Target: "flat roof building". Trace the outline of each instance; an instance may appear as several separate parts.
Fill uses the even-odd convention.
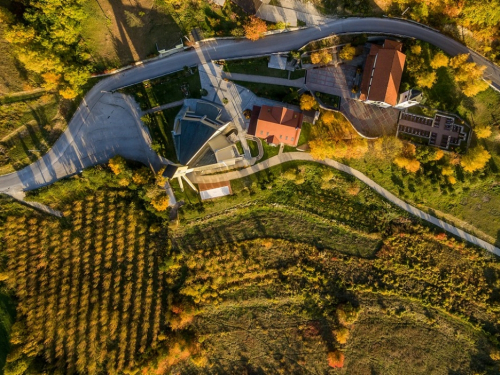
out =
[[[434,116],[434,118],[402,112],[399,119],[397,133],[398,136],[405,134],[421,138],[423,142],[431,146],[435,146],[447,150],[454,146],[460,146],[463,142],[467,142],[469,134],[469,130],[467,125],[456,123],[455,117],[439,113]]]

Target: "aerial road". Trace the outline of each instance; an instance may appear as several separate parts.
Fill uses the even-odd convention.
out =
[[[96,84],[87,94],[75,113],[66,130],[49,152],[36,162],[19,171],[0,177],[0,191],[9,192],[34,189],[54,182],[67,176],[78,172],[84,168],[101,163],[118,153],[126,157],[157,167],[162,160],[150,149],[150,138],[141,125],[139,108],[131,99],[118,93],[112,94],[115,89],[179,70],[184,67],[219,59],[250,56],[281,52],[297,49],[310,41],[334,34],[362,33],[385,34],[416,38],[430,43],[452,55],[471,52],[471,57],[477,64],[486,65],[485,78],[491,81],[495,88],[500,89],[500,68],[456,41],[434,30],[414,23],[388,18],[346,18],[331,21],[325,24],[297,31],[269,36],[254,42],[245,39],[205,41],[197,48],[140,65],[109,77]]]

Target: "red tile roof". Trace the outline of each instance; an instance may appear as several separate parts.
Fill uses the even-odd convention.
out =
[[[261,108],[256,126],[255,135],[256,136],[263,139],[270,139],[270,143],[284,143],[292,146],[296,146],[300,134],[303,118],[303,114],[283,107],[273,107],[264,105]]]
[[[372,45],[371,49],[366,61],[361,86],[361,91],[360,100],[368,100],[388,103],[393,106],[397,104],[399,88],[401,81],[406,56],[401,52],[402,44],[391,40],[386,40],[383,46]]]

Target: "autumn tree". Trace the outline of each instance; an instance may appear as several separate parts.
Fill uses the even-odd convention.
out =
[[[115,175],[119,175],[127,170],[126,160],[121,156],[120,155],[116,155],[116,156],[110,159],[108,163],[108,165]]]
[[[357,49],[350,44],[346,44],[342,49],[339,54],[339,58],[343,60],[348,61],[352,60],[355,56],[356,50]]]
[[[482,139],[488,138],[491,136],[492,132],[491,126],[486,126],[479,126],[474,129],[475,135],[476,133],[477,138]]]
[[[403,146],[403,142],[398,138],[394,136],[383,136],[385,137],[380,137],[371,143],[372,149],[371,155],[379,159],[387,159],[391,160],[398,154],[402,151]]]
[[[416,44],[411,47],[411,52],[416,55],[420,55],[422,50],[422,47],[420,45]]]
[[[460,164],[466,172],[474,172],[480,170],[484,168],[491,157],[490,153],[482,146],[478,146],[468,150],[468,151],[461,159]]]
[[[300,107],[301,109],[306,111],[311,110],[315,108],[317,104],[315,98],[312,96],[308,94],[303,94],[300,99]]]
[[[328,365],[333,368],[342,368],[344,365],[345,356],[344,355],[341,351],[337,350],[333,351],[328,353]]]
[[[311,56],[311,62],[314,64],[323,64],[323,65],[327,64],[332,61],[332,55],[330,51],[326,49],[323,49],[318,51],[311,53],[310,58]]]
[[[84,9],[81,0],[70,0],[63,2],[51,0],[41,2],[32,0],[26,2],[26,9],[23,15],[25,22],[13,24],[5,34],[5,39],[12,45],[14,53],[25,69],[41,76],[44,81],[44,86],[50,90],[58,89],[59,93],[63,98],[72,99],[82,92],[82,87],[87,81],[90,76],[90,55],[81,42],[81,24],[88,16]]]
[[[442,52],[439,52],[435,54],[430,63],[431,67],[434,69],[439,69],[437,68],[448,66],[449,62],[449,58]]]
[[[243,26],[245,33],[246,38],[250,40],[255,41],[263,37],[263,35],[267,30],[267,25],[265,21],[254,16],[250,16],[250,18],[248,22]]]
[[[411,173],[416,173],[420,168],[420,162],[415,158],[416,154],[416,146],[408,142],[404,142],[402,149],[400,154],[395,157],[393,161],[398,167],[406,170]]]
[[[169,199],[168,195],[164,194],[160,195],[158,195],[151,200],[151,204],[154,208],[155,210],[160,211],[164,211],[168,208],[169,204]]]
[[[435,71],[430,71],[432,72],[422,72],[416,75],[416,83],[419,87],[426,88],[432,88],[437,79],[437,75]]]
[[[489,87],[489,83],[483,79],[483,76],[486,66],[480,66],[473,62],[469,62],[469,54],[461,54],[454,57],[450,61],[450,65],[455,71],[454,77],[462,91],[467,96],[472,97],[485,90]]]

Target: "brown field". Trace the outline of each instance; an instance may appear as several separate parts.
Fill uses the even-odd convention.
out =
[[[85,2],[84,6],[89,16],[83,28],[83,37],[92,54],[94,60],[101,69],[115,67],[143,59],[152,54],[156,53],[156,43],[161,48],[169,49],[179,43],[182,34],[173,19],[161,5],[153,0],[97,0]]]

